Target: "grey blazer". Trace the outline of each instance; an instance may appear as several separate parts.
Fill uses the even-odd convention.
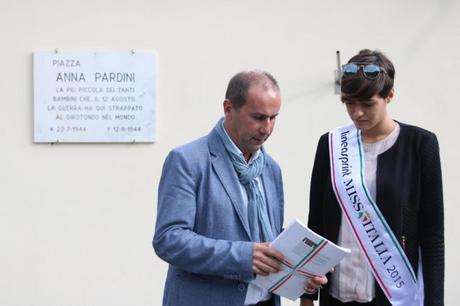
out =
[[[222,305],[235,306],[243,305],[246,295],[247,285],[254,277],[252,270],[252,260],[253,244],[250,240],[250,234],[246,209],[244,207],[238,178],[222,142],[215,128],[208,135],[171,151],[165,161],[159,186],[157,216],[153,245],[157,255],[169,264],[163,299],[163,306],[204,306],[209,305],[218,306]],[[266,156],[266,163],[261,177],[263,182],[270,220],[274,234],[278,234],[282,229],[284,203],[281,172],[276,162],[264,152]],[[279,297],[275,296],[276,305],[280,305]]]

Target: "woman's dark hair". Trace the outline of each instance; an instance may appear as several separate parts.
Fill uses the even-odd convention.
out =
[[[392,63],[384,54],[377,50],[373,51],[368,49],[364,49],[350,59],[347,63],[368,64],[374,64],[379,66],[386,71],[378,74],[377,78],[373,79],[367,79],[362,72],[362,68],[356,73],[350,76],[342,76],[341,83],[341,98],[342,102],[357,101],[367,101],[376,94],[380,95],[383,98],[387,98],[394,84],[395,70]]]

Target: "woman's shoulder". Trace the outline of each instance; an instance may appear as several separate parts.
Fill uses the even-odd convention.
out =
[[[435,133],[424,128],[417,126],[399,122],[398,123],[400,126],[400,137],[403,143],[410,144],[414,145],[417,150],[421,150],[423,148],[437,148],[439,147],[437,138]]]
[[[431,139],[436,138],[436,137],[435,133],[431,131],[421,127],[401,122],[397,121],[400,126],[400,132],[403,137],[414,137],[422,139],[427,139],[425,138]]]
[[[430,135],[434,135],[434,133],[433,132],[429,130],[418,126],[405,123],[399,121],[395,121],[400,125],[400,127],[410,133],[421,134]]]
[[[319,137],[317,147],[319,148],[317,149],[324,148],[322,149],[328,148],[329,134],[329,132],[326,132]]]

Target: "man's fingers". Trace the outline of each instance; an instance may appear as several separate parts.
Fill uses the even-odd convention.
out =
[[[280,252],[274,248],[272,247],[270,247],[270,249],[272,252],[272,256],[277,258],[278,259],[282,261],[283,259],[284,261],[284,255]]]
[[[253,272],[256,274],[265,276],[269,274],[268,273],[260,269],[255,265],[253,265]]]
[[[280,252],[269,245],[269,243],[256,243],[254,247],[253,256],[253,269],[254,273],[259,274],[264,273],[268,274],[269,273],[275,273],[281,270],[281,265],[276,258],[281,260],[285,257]]]
[[[256,274],[267,275],[271,273],[276,273],[277,271],[277,270],[263,263],[259,262],[255,263],[254,264],[253,269]]]
[[[265,245],[267,246],[264,250],[265,254],[270,257],[275,257],[280,260],[284,260],[284,255],[279,251],[275,248],[273,247],[269,244]]]
[[[281,266],[278,261],[277,261],[271,257],[263,256],[258,256],[254,259],[253,264],[261,270],[262,270],[268,273],[273,273],[277,272],[281,270]]]
[[[273,247],[267,242],[263,243],[256,243],[254,249],[256,251],[262,252],[263,253],[268,256],[275,257],[281,260],[282,260],[284,259],[284,255],[279,251]]]
[[[272,256],[268,256],[264,255],[265,256],[259,256],[261,257],[257,258],[260,262],[266,265],[271,267],[276,270],[280,270],[281,269],[281,265],[278,260],[277,260],[273,257]]]

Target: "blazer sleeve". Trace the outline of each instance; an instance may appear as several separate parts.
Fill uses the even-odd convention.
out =
[[[445,250],[444,241],[444,220],[443,199],[442,180],[438,141],[435,135],[430,133],[421,146],[421,196],[421,200],[419,229],[424,281],[425,305],[444,305],[444,254]]]
[[[253,243],[245,241],[235,241],[212,239],[198,234],[193,231],[196,212],[196,201],[197,179],[191,170],[190,163],[182,152],[172,151],[168,156],[165,161],[159,186],[156,226],[153,242],[153,246],[158,256],[170,264],[189,272],[201,274],[213,275],[225,278],[249,282],[253,279],[252,262]]]

